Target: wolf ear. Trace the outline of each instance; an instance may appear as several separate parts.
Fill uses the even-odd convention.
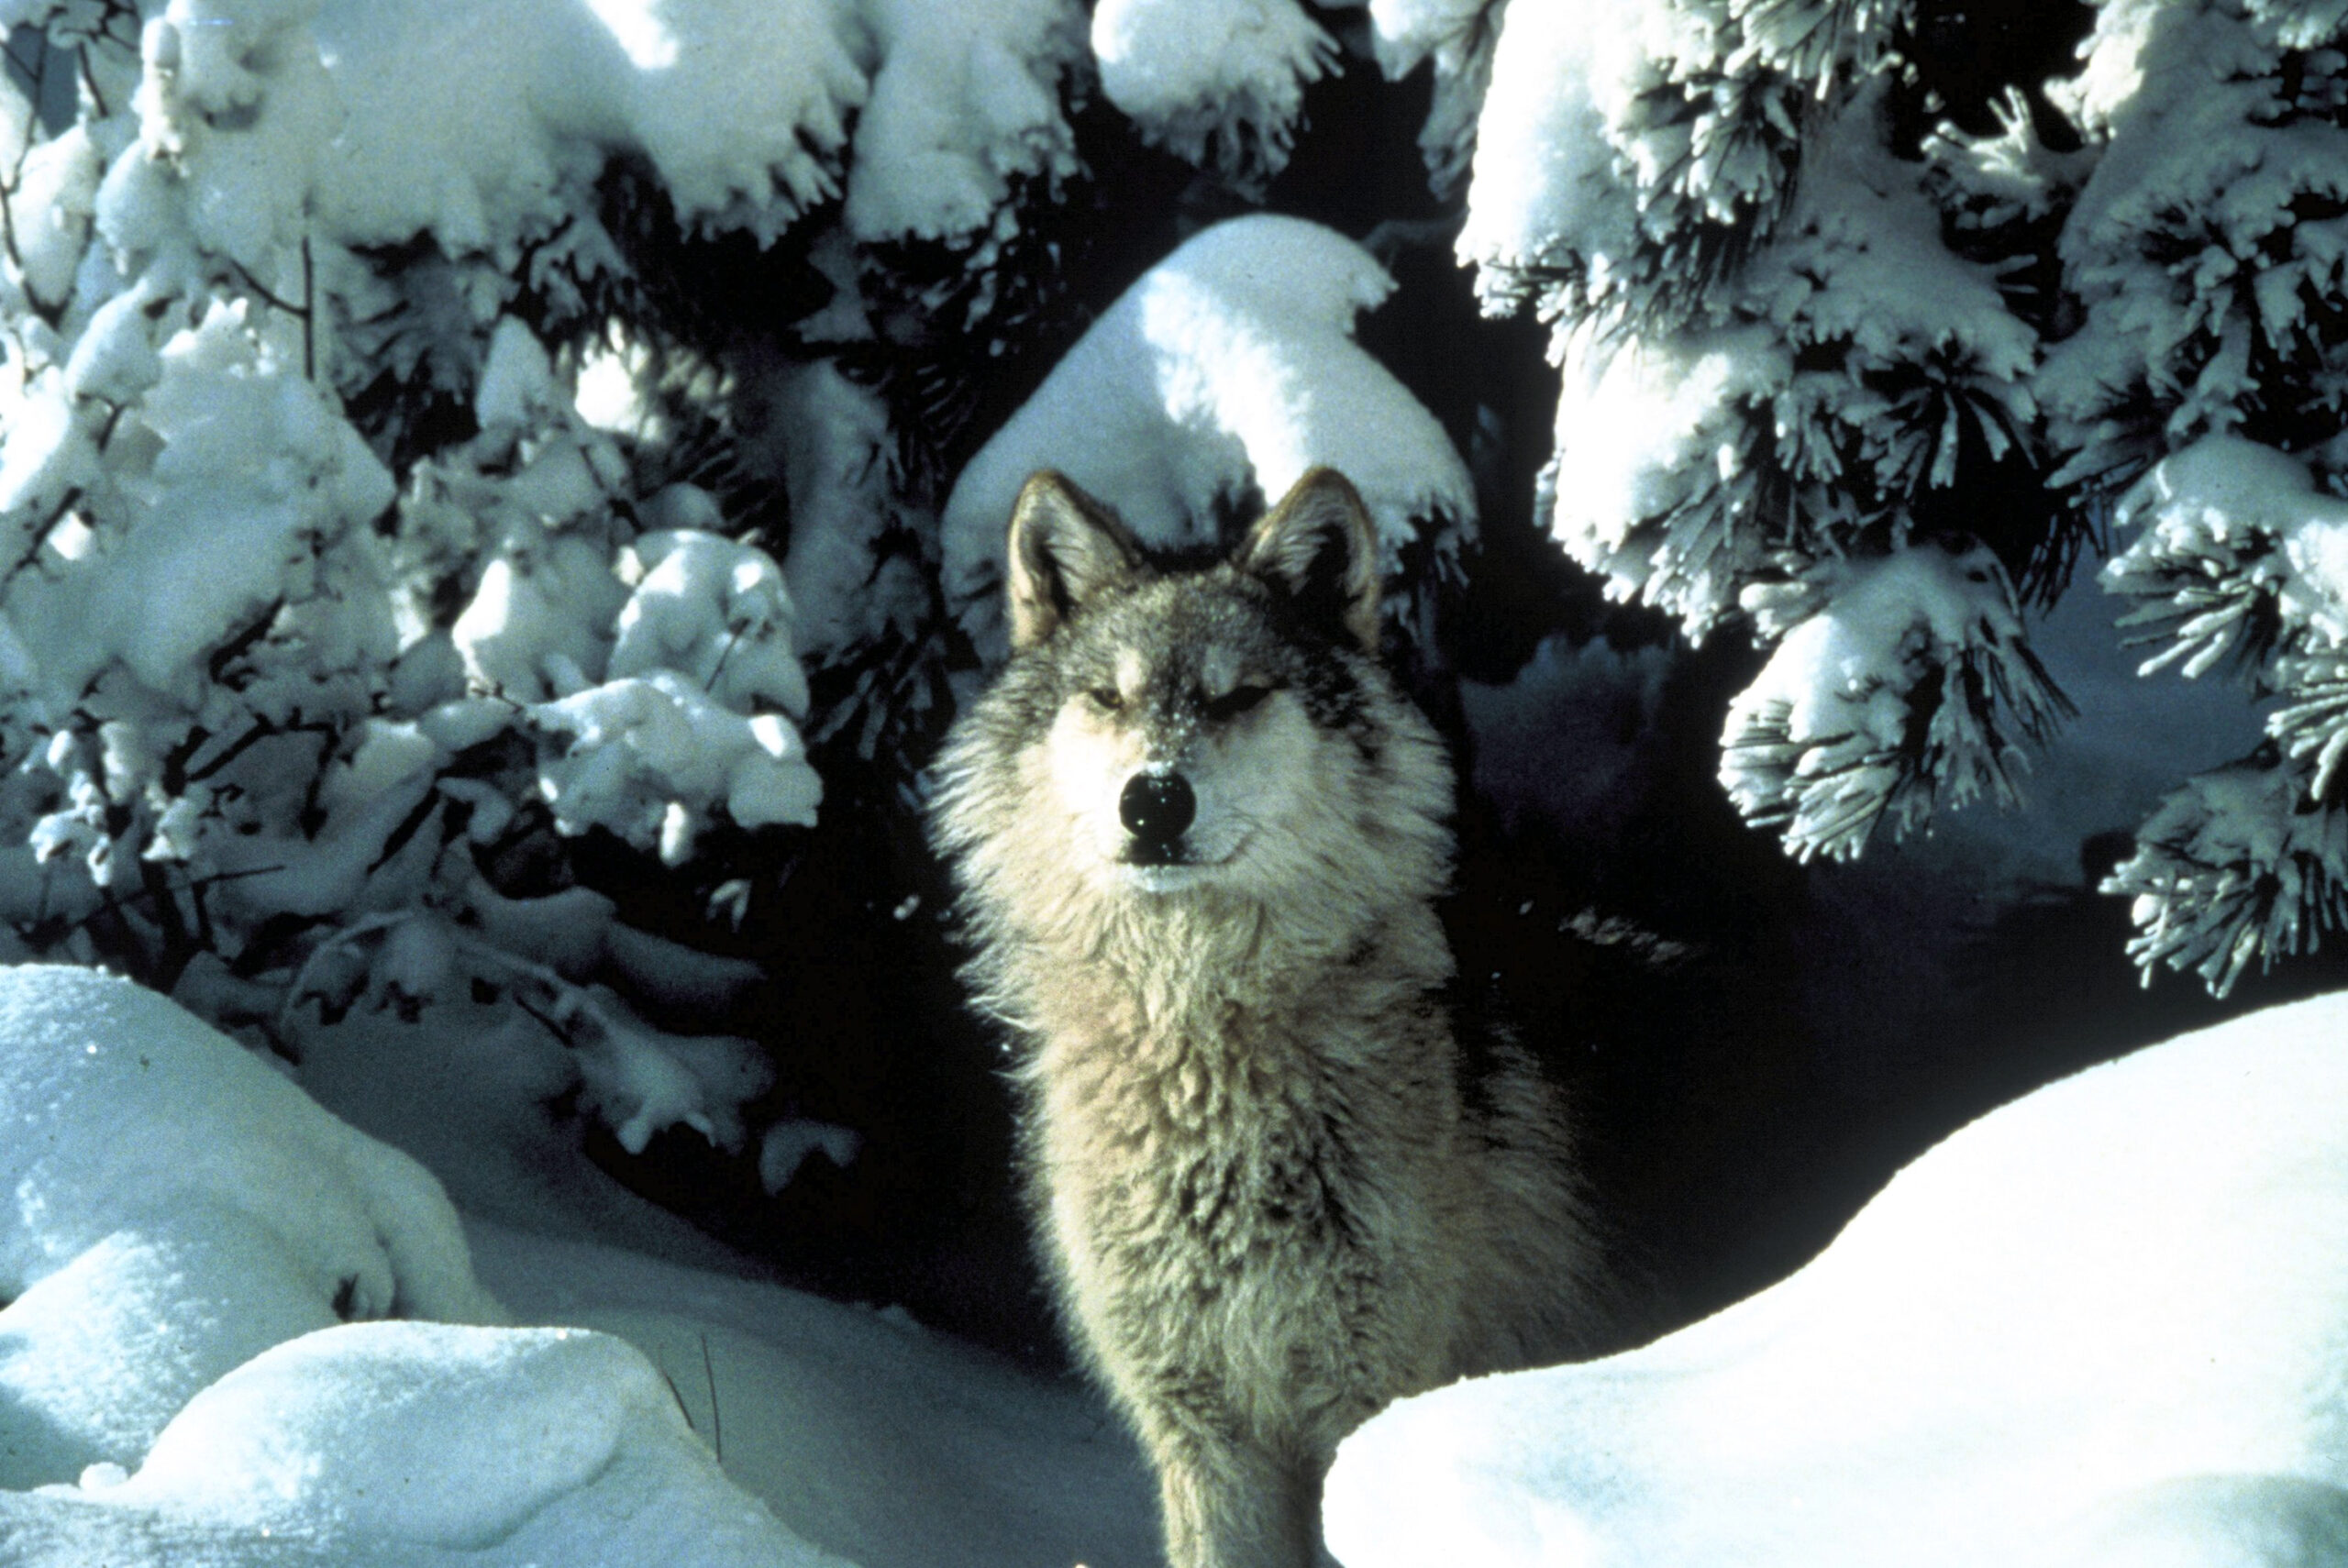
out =
[[[1325,467],[1308,470],[1252,529],[1234,558],[1239,569],[1266,581],[1319,623],[1342,626],[1366,652],[1377,653],[1381,582],[1375,529],[1357,490],[1340,472]]]
[[[1136,540],[1110,510],[1057,471],[1046,469],[1033,474],[1020,491],[1009,525],[1006,583],[1013,647],[1019,650],[1041,643],[1080,608],[1101,594],[1132,587],[1140,578],[1142,558]]]

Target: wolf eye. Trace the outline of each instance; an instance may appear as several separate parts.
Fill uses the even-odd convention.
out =
[[[1123,706],[1123,698],[1118,689],[1113,686],[1102,686],[1091,689],[1087,694],[1092,703],[1105,712],[1115,712]]]
[[[1257,706],[1269,695],[1270,688],[1260,684],[1240,684],[1222,696],[1210,699],[1204,703],[1205,715],[1213,722],[1227,721]]]

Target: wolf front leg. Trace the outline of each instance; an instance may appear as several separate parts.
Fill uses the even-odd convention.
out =
[[[1324,1559],[1319,1552],[1319,1475],[1246,1442],[1164,1421],[1146,1421],[1146,1441],[1157,1474],[1168,1568],[1312,1568]]]

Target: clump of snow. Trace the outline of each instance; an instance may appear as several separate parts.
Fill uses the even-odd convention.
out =
[[[2348,1095],[2348,998],[2338,994],[2233,1021],[2056,1084],[1964,1129],[1904,1170],[1814,1262],[1780,1285],[1656,1344],[1607,1361],[1468,1382],[1397,1404],[1342,1446],[1326,1491],[1325,1532],[1348,1568],[1470,1561],[1491,1567],[1733,1562],[1754,1568],[1975,1568],[1988,1562],[2064,1568],[2329,1561],[2348,1515],[2348,1469],[2335,1437],[2348,1417],[2340,1323],[2348,1312],[2348,1253],[2336,1218],[2348,1201],[2348,1137],[2335,1110]]]
[[[1992,553],[1978,544],[1957,554],[1928,544],[1875,560],[1830,563],[1799,583],[1748,588],[1744,600],[1763,633],[1781,637],[1763,672],[1733,701],[1722,736],[1721,780],[1740,812],[1757,825],[1782,825],[1786,847],[1799,859],[1855,857],[1887,812],[1901,834],[1926,818],[1938,799],[1959,804],[1988,791],[2010,807],[2019,803],[2016,749],[1999,736],[2007,729],[2043,741],[2067,705],[2028,647],[2014,591]]]
[[[1873,3],[1723,6],[1701,0],[1646,0],[1634,6],[1510,6],[1502,11],[1480,118],[1459,259],[1479,268],[1478,290],[1495,311],[1534,298],[1545,315],[1675,323],[1714,314],[1706,294],[1741,256],[1770,237],[1798,182],[1810,178],[1806,149],[1821,104],[1838,109],[1882,53],[1899,7]]]
[[[1595,273],[1628,253],[1638,239],[1635,198],[1609,138],[1609,128],[1629,116],[1644,59],[1636,29],[1608,23],[1607,13],[1596,6],[1509,5],[1502,12],[1477,138],[1466,221],[1456,245],[1461,262],[1478,269],[1477,288],[1490,310],[1505,310],[1521,295],[1522,279],[1536,269],[1572,272],[1582,258]]]
[[[761,1142],[759,1167],[761,1184],[770,1194],[779,1193],[789,1184],[808,1159],[820,1152],[834,1166],[844,1169],[852,1163],[862,1145],[862,1137],[850,1128],[803,1119],[791,1119],[777,1122],[769,1128]]]
[[[317,209],[329,232],[347,245],[393,245],[428,231],[449,255],[487,251],[510,263],[521,240],[550,232],[582,201],[608,157],[629,152],[647,160],[683,220],[704,227],[744,226],[770,237],[806,206],[836,194],[848,117],[868,96],[849,7],[836,0],[503,0],[454,13],[432,5],[333,0],[317,12],[318,46],[345,119],[318,180]]]
[[[1973,441],[1994,461],[2011,454],[2036,416],[2027,381],[2036,363],[2035,336],[2006,309],[1989,271],[1950,254],[1915,166],[1900,163],[1882,147],[1878,105],[1864,97],[1814,140],[1800,193],[1771,243],[1718,291],[1717,315],[1626,334],[1599,313],[1558,330],[1564,374],[1556,418],[1557,453],[1542,479],[1541,502],[1568,553],[1606,576],[1610,594],[1658,604],[1700,637],[1733,609],[1735,592],[1785,547],[1830,556],[1866,528],[1905,538],[1908,502],[1956,483],[1960,451]]]
[[[2348,647],[2348,502],[2319,491],[2304,461],[2234,436],[2210,436],[2162,459],[2121,499],[2114,523],[2134,537],[2101,571],[2106,589],[2139,602],[2121,624],[2154,627],[2174,640],[2169,647],[2143,662],[2144,675],[2176,662],[2187,676],[2198,676],[2241,647],[2253,624],[2273,620],[2287,649]]]
[[[2150,974],[2156,965],[2198,972],[2215,995],[2225,995],[2254,961],[2269,967],[2278,958],[2315,951],[2324,933],[2348,930],[2348,808],[2323,801],[2314,777],[2319,767],[2301,759],[2267,763],[2254,759],[2195,776],[2168,798],[2137,831],[2138,850],[2104,882],[2103,890],[2130,897],[2137,932],[2128,952]]]
[[[1565,338],[1555,456],[1542,478],[1553,533],[1570,556],[1603,575],[1610,598],[1640,599],[1677,613],[1692,630],[1707,629],[1734,601],[1741,581],[1766,564],[1767,541],[1733,525],[1751,513],[1756,486],[1744,414],[1767,403],[1792,379],[1792,353],[1782,337],[1769,326],[1749,326],[1712,331],[1643,336],[1618,341],[1592,326],[1579,328]]]
[[[2058,241],[2067,283],[2084,308],[2082,326],[2051,352],[2040,382],[2054,447],[2067,457],[2058,479],[2108,490],[2121,488],[2165,451],[2214,434],[2269,439],[2311,417],[2332,424],[2328,386],[2342,350],[2324,303],[2339,294],[2348,263],[2327,222],[2300,219],[2348,198],[2348,135],[2318,94],[2301,97],[2291,84],[2309,65],[2285,58],[2327,30],[2306,7],[2210,7],[2143,3],[2104,7],[2085,49],[2086,69],[2069,94],[2073,109],[2101,151]],[[2277,403],[2278,394],[2306,399],[2302,407]]]
[[[1442,426],[1406,388],[1352,339],[1355,317],[1391,293],[1393,281],[1359,246],[1329,229],[1300,219],[1266,215],[1230,220],[1197,234],[1134,284],[1085,335],[958,477],[942,517],[943,576],[950,602],[982,648],[1002,646],[1000,592],[1006,525],[1019,488],[1037,469],[1054,467],[1115,508],[1144,542],[1159,548],[1211,542],[1216,507],[1253,490],[1275,499],[1316,464],[1338,468],[1356,484],[1376,523],[1389,569],[1425,519],[1438,524],[1436,571],[1456,556],[1475,513],[1473,483]]]
[[[1373,43],[1381,72],[1390,80],[1400,81],[1426,61],[1433,61],[1434,93],[1420,143],[1434,189],[1439,195],[1451,195],[1467,178],[1477,144],[1478,122],[1490,82],[1505,0],[1368,0]]]
[[[124,513],[116,525],[99,534],[75,572],[58,580],[36,576],[17,588],[17,614],[39,630],[50,683],[72,690],[116,659],[155,691],[183,687],[203,656],[270,602],[299,591],[305,535],[337,536],[383,513],[393,498],[391,476],[315,387],[251,338],[242,306],[215,302],[196,326],[172,335],[156,355],[157,376],[134,416],[152,445],[142,463],[119,463],[109,476]]]
[[[796,615],[780,568],[765,552],[709,530],[723,520],[705,491],[674,484],[641,503],[649,517],[704,525],[652,529],[614,550],[601,511],[621,464],[607,438],[586,424],[529,330],[509,318],[496,332],[475,403],[484,433],[463,450],[425,469],[405,506],[419,533],[472,530],[484,512],[504,540],[448,634],[475,691],[502,700],[505,712],[484,701],[453,705],[439,716],[455,752],[516,721],[540,739],[539,787],[565,834],[601,826],[676,865],[688,858],[715,811],[741,827],[814,823],[822,791],[793,720],[805,716],[810,694],[792,644]],[[517,470],[491,480],[482,470],[517,459]],[[551,417],[553,434],[519,434]]]
[[[991,0],[946,6],[928,0],[864,0],[863,21],[881,55],[856,132],[844,216],[847,228],[859,241],[917,239],[965,240],[989,231],[1007,211],[1014,180],[1061,182],[1077,171],[1073,135],[1060,110],[1060,87],[1084,56],[1084,17],[1075,0]]]
[[[1091,39],[1103,92],[1150,138],[1195,163],[1211,160],[1224,173],[1243,181],[1260,180],[1284,168],[1292,145],[1305,87],[1336,69],[1335,41],[1292,0],[1102,0],[1092,14]]]

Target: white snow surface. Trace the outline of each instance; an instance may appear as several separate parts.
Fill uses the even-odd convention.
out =
[[[1354,481],[1377,525],[1389,568],[1423,519],[1472,526],[1475,493],[1468,470],[1438,421],[1352,337],[1357,315],[1383,302],[1395,284],[1363,248],[1327,227],[1292,217],[1260,214],[1219,224],[1194,236],[1134,284],[1092,326],[958,477],[943,515],[943,573],[949,598],[982,648],[1002,648],[1000,588],[1007,523],[1019,489],[1036,469],[1057,469],[1115,509],[1146,544],[1162,548],[1211,543],[1215,502],[1255,487],[1274,502],[1312,466],[1335,466]]]
[[[887,1315],[599,1245],[458,1220],[437,1181],[406,1156],[336,1120],[260,1058],[155,994],[92,970],[0,967],[0,1120],[21,1130],[0,1146],[0,1179],[15,1196],[0,1224],[0,1558],[33,1568],[267,1568],[294,1563],[377,1568],[915,1568],[1069,1563],[1135,1568],[1154,1561],[1150,1495],[1132,1449],[1080,1387],[1044,1383]],[[452,1165],[464,1190],[532,1223],[721,1262],[723,1252],[622,1194],[582,1204],[592,1166],[548,1185],[545,1082],[490,1066],[529,1041],[462,1039],[492,1015],[474,1008],[413,1034],[424,1059],[404,1066],[375,1043],[310,1033],[321,1082]],[[452,1072],[474,1091],[450,1108]]]
[[[1739,1564],[1745,1568],[2230,1568],[2336,1562],[2348,1533],[2348,1247],[2339,1221],[2348,1193],[2348,993],[2239,1018],[2052,1085],[1962,1130],[1904,1170],[1815,1261],[1778,1286],[1650,1346],[1605,1361],[1468,1382],[1395,1405],[1344,1444],[1329,1483],[1324,1527],[1346,1568],[1472,1561],[1484,1568]]]

